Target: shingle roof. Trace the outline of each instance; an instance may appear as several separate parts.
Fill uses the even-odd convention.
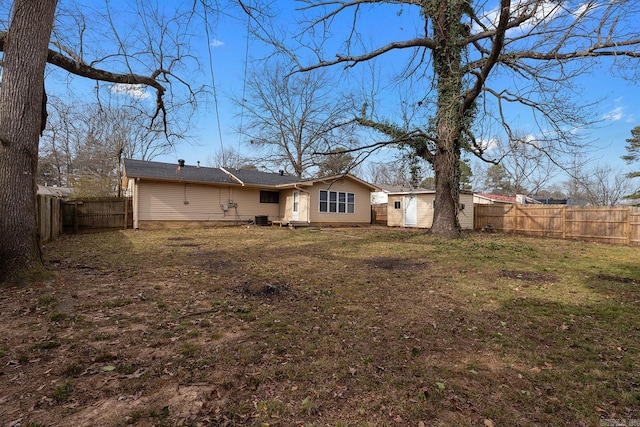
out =
[[[253,170],[241,170],[230,168],[223,168],[236,177],[245,184],[252,185],[262,185],[273,186],[298,182],[302,181],[296,177],[289,175],[281,175],[278,173],[270,173]]]
[[[241,170],[230,168],[212,168],[187,165],[180,167],[176,164],[136,160],[132,159],[124,159],[125,176],[129,178],[142,178],[173,181],[180,181],[214,183],[242,185],[270,187],[283,186],[300,183],[313,185],[315,181],[332,180],[345,177],[332,177],[313,180],[305,180],[286,174],[263,172],[255,170]],[[353,179],[372,188],[377,188],[355,177],[348,176]]]
[[[151,178],[163,180],[177,180],[231,184],[239,184],[219,168],[200,167],[189,165],[180,168],[177,164],[145,161],[130,159],[124,159],[125,174],[129,178]]]

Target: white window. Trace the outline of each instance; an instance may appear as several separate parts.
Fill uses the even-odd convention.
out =
[[[355,214],[355,193],[324,190],[320,190],[319,197],[319,211],[327,213],[340,213]]]

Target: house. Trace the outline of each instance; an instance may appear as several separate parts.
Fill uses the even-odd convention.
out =
[[[512,197],[501,195],[493,194],[477,193],[473,195],[473,204],[514,204],[519,203],[516,197]]]
[[[125,159],[124,164],[123,183],[133,200],[134,228],[147,228],[169,226],[228,224],[255,221],[259,223],[278,223],[286,225],[360,225],[369,224],[371,219],[370,194],[376,187],[348,174],[332,177],[312,179],[301,179],[282,173],[270,173],[253,170],[238,170],[230,168],[214,168],[186,165],[182,160],[175,164]]]
[[[393,192],[388,194],[387,223],[388,226],[414,227],[421,228],[430,228],[433,222],[435,199],[435,190],[414,190],[406,192]],[[460,225],[462,229],[473,229],[474,214],[473,193],[465,191],[459,191],[459,210],[458,217]]]

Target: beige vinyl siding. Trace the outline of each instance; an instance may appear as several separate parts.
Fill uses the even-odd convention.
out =
[[[325,183],[317,182],[310,186],[304,186],[297,190],[289,189],[282,191],[280,200],[282,207],[280,214],[283,222],[293,222],[292,215],[293,191],[299,191],[300,195],[300,203],[298,221],[303,222],[308,222],[319,225],[326,224],[369,224],[371,219],[370,190],[359,183],[351,179],[346,178],[330,183]],[[355,197],[354,213],[340,213],[320,212],[319,207],[319,195],[321,190],[335,191],[349,193],[353,193]]]
[[[254,219],[256,215],[267,215],[271,220],[279,215],[279,204],[260,203],[260,189],[237,187],[219,187],[201,184],[183,183],[170,183],[148,182],[140,181],[138,185],[137,219],[143,221],[243,221]],[[236,208],[229,206],[230,199],[238,206]],[[227,211],[223,210],[223,206],[227,206]]]
[[[313,187],[309,188],[309,205],[310,219],[312,223],[327,224],[333,223],[342,224],[370,224],[371,218],[370,189],[353,180],[345,178],[334,182],[330,184],[316,183]],[[354,213],[342,213],[320,212],[319,203],[320,190],[354,193],[355,197],[355,202]]]
[[[309,192],[311,187],[307,187],[303,189],[289,189],[281,191],[280,200],[282,208],[280,212],[280,217],[284,223],[293,221],[293,193],[298,190],[299,193],[299,205],[298,222],[310,222],[310,203],[309,205],[310,196]]]

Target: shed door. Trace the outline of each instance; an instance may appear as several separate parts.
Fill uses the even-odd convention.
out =
[[[297,221],[299,220],[300,200],[300,195],[299,191],[294,191],[293,193],[292,214],[292,221]]]
[[[414,195],[409,195],[404,197],[404,207],[405,205],[404,214],[404,226],[409,227],[417,227],[417,197]]]

